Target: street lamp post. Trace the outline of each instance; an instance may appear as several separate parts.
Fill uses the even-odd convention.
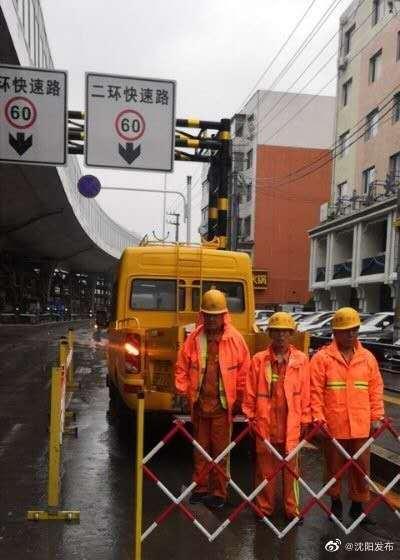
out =
[[[189,192],[191,184],[188,177],[187,187],[188,199],[184,196],[184,194],[178,190],[174,190],[152,189],[140,187],[108,187],[102,186],[97,178],[91,175],[87,175],[80,178],[78,182],[78,188],[80,193],[87,198],[93,198],[99,194],[100,190],[113,191],[138,192],[159,193],[164,195],[177,195],[182,198],[184,209],[184,220],[187,226],[186,239],[188,245],[190,242],[191,218],[191,198]]]

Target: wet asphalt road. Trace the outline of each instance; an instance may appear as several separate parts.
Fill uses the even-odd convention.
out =
[[[66,326],[46,327],[21,327],[14,329],[0,327],[0,560],[127,560],[133,558],[133,497],[134,435],[128,431],[119,429],[116,420],[108,413],[108,391],[105,385],[106,367],[105,340],[87,327],[77,330],[75,365],[82,388],[74,395],[71,408],[77,412],[78,438],[68,437],[64,439],[62,473],[63,509],[79,509],[82,520],[78,526],[60,522],[29,522],[25,520],[26,510],[44,508],[46,501],[47,460],[47,421],[49,390],[49,369],[56,358],[58,337],[66,332]],[[254,520],[252,514],[246,510],[212,544],[176,510],[143,544],[143,559],[195,560],[211,557],[215,560],[308,559],[332,558],[333,554],[324,548],[328,541],[340,538],[341,544],[335,558],[370,558],[372,552],[355,552],[361,542],[364,548],[371,543],[393,543],[393,551],[372,553],[377,558],[398,558],[400,553],[400,521],[382,504],[373,515],[378,524],[369,529],[360,527],[346,537],[315,506],[309,513],[302,528],[294,529],[280,542],[267,527]],[[150,466],[175,495],[189,482],[191,473],[191,451],[187,443],[178,439],[173,441],[151,461]],[[231,463],[233,479],[248,493],[251,489],[251,458],[248,444],[244,443],[234,450]],[[147,528],[169,502],[154,484],[145,480],[144,495],[143,529]],[[322,463],[319,451],[309,449],[302,454],[303,475],[315,491],[322,485]],[[223,512],[214,513],[202,506],[190,507],[210,531],[215,529],[240,501],[231,493],[230,503]],[[149,450],[170,427],[165,421],[157,423],[147,422],[145,449]],[[279,511],[274,521],[282,528],[284,521]],[[303,490],[303,503],[307,498]]]

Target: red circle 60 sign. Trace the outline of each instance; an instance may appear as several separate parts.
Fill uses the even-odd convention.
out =
[[[118,135],[122,138],[127,141],[133,141],[138,139],[144,135],[145,129],[145,122],[142,116],[138,112],[131,109],[125,109],[118,114],[115,120],[115,127]]]
[[[14,97],[9,100],[5,106],[5,118],[12,127],[19,129],[26,129],[32,126],[36,120],[37,116],[37,111],[33,103],[28,99],[24,97]]]

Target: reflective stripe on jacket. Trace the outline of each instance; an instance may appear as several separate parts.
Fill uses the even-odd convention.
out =
[[[203,330],[199,335],[200,353],[200,376],[198,386],[196,391],[195,400],[196,401],[199,399],[200,393],[204,378],[207,366],[208,350],[208,343],[206,335]],[[221,404],[224,409],[227,409],[227,403],[225,390],[223,382],[221,375],[218,375],[218,393]]]
[[[288,452],[292,450],[299,443],[301,423],[307,424],[311,421],[310,406],[310,385],[309,362],[305,354],[290,345],[290,353],[284,380],[284,388],[288,411],[286,425],[286,440],[285,445]],[[247,379],[243,407],[243,411],[250,420],[254,420],[259,433],[265,438],[269,438],[270,428],[270,415],[272,378],[271,361],[271,353],[269,347],[267,349],[254,355],[252,361],[250,374]]]
[[[224,331],[219,344],[220,388],[220,395],[221,403],[231,416],[233,405],[237,402],[242,402],[245,380],[250,368],[250,357],[248,348],[241,334],[230,324],[229,315],[225,314],[225,320]],[[192,408],[198,398],[206,364],[206,351],[204,351],[204,338],[206,347],[207,340],[204,334],[204,328],[201,323],[187,338],[179,353],[175,371],[175,385],[178,392],[185,395],[189,398]]]
[[[340,352],[335,341],[315,353],[311,361],[311,403],[313,419],[326,422],[332,437],[343,439],[360,438],[368,437],[370,432],[370,423],[381,418],[384,414],[383,397],[383,383],[377,362],[374,356],[358,342],[351,362],[347,364]]]

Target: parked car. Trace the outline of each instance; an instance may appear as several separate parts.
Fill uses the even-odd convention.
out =
[[[308,316],[302,320],[298,324],[298,330],[302,332],[312,329],[313,331],[314,327],[320,328],[325,325],[324,321],[331,318],[333,314],[333,311],[320,311]]]
[[[332,317],[331,317],[327,320],[325,320],[325,324],[319,328],[314,329],[311,331],[307,331],[314,336],[319,337],[325,337],[330,338],[332,334],[331,323]],[[360,313],[361,320],[363,321],[371,317],[371,315],[369,314],[364,313]]]
[[[373,338],[377,339],[382,335],[384,330],[393,325],[394,319],[394,312],[380,312],[371,316],[364,320],[360,327],[359,332],[359,340],[370,340]]]
[[[298,322],[303,321],[312,315],[315,315],[316,312],[314,311],[310,311],[306,312],[302,311],[300,312],[295,312],[291,313],[291,314],[297,323]]]
[[[274,310],[266,309],[268,310],[255,310],[255,319],[256,323],[268,321],[269,317],[274,313]]]

